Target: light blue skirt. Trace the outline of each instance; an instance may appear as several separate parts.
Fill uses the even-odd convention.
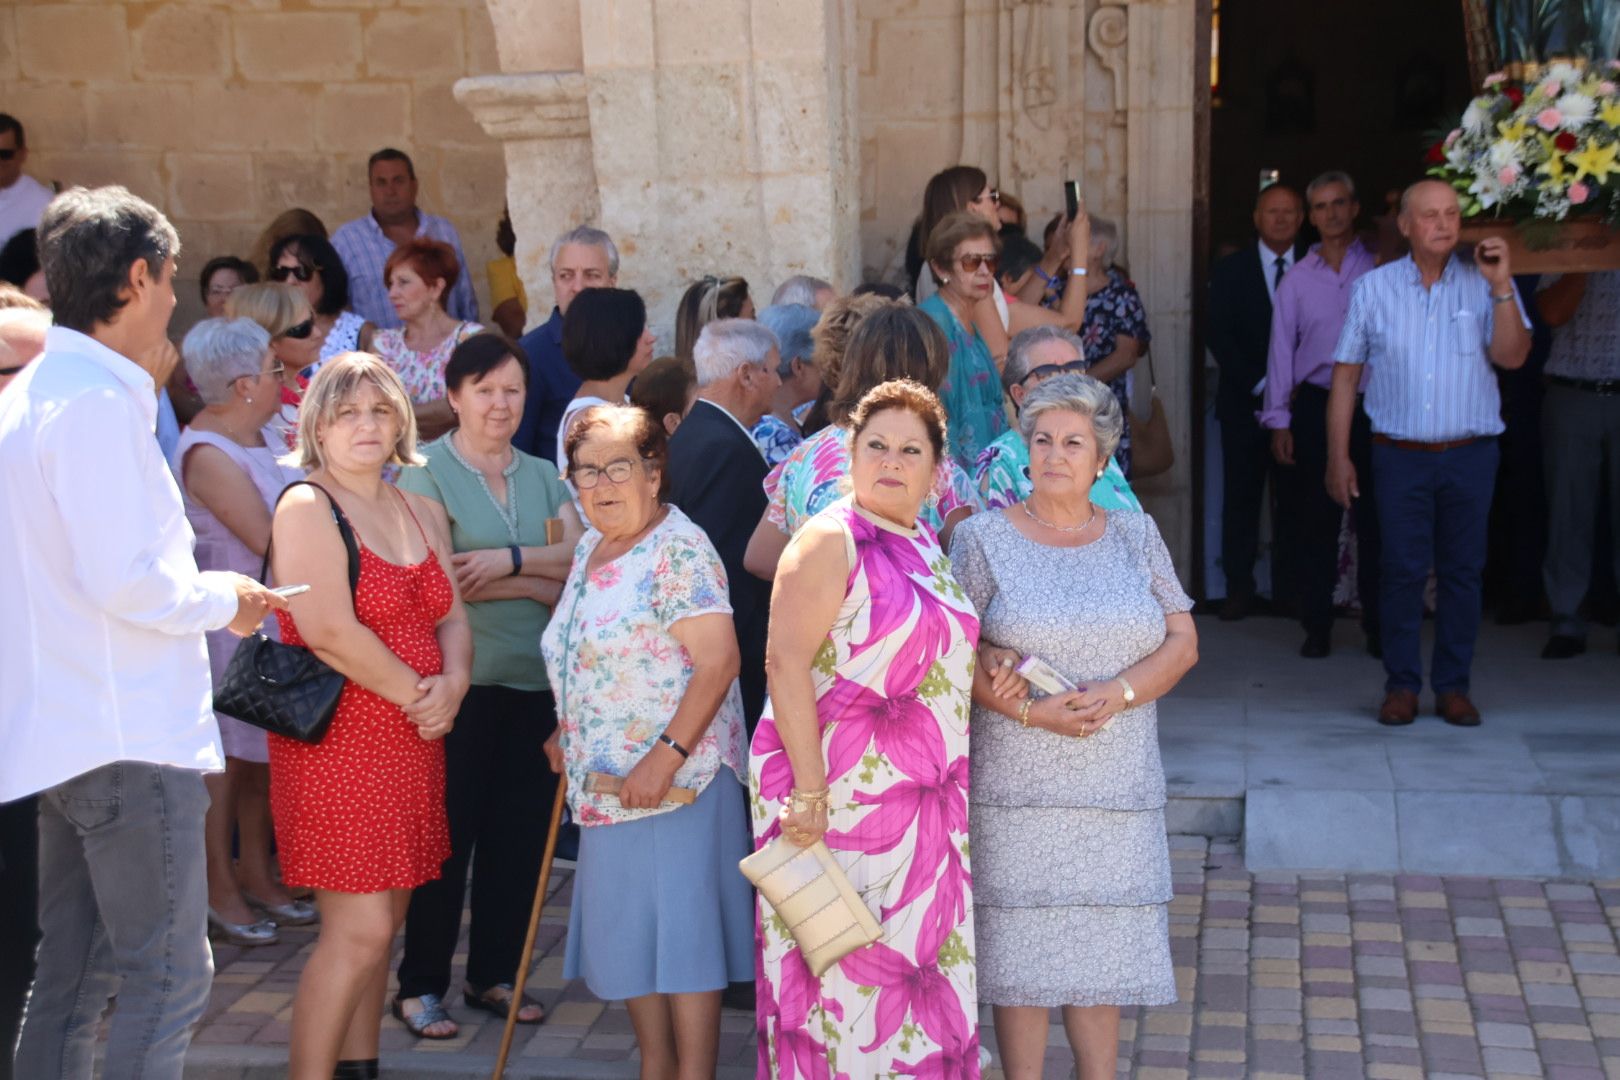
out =
[[[654,993],[692,993],[718,990],[733,982],[753,982],[753,892],[737,865],[752,849],[743,787],[724,766],[692,805],[632,822],[581,828],[565,955],[564,978],[583,978],[593,995],[604,1000],[622,1000]]]

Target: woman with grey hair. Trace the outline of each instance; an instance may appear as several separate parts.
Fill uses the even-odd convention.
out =
[[[1171,881],[1164,820],[1165,782],[1157,742],[1155,705],[1196,662],[1196,634],[1186,596],[1153,520],[1143,513],[1097,507],[1090,493],[1119,437],[1123,421],[1119,404],[1106,387],[1085,375],[1063,375],[1040,385],[1026,400],[1019,423],[1030,448],[1032,491],[1023,502],[969,518],[958,527],[951,548],[953,572],[981,617],[981,641],[973,688],[970,828],[973,857],[979,1000],[993,1005],[997,1041],[1008,1080],[1029,1080],[1042,1075],[1050,1008],[1060,1007],[1080,1080],[1101,1080],[1115,1076],[1120,1005],[1169,1004],[1177,998],[1167,931]],[[1027,684],[1015,671],[1024,657],[1044,662]]]
[[[758,313],[758,322],[772,331],[779,342],[780,363],[777,370],[782,383],[777,390],[771,408],[752,429],[752,436],[771,468],[783,461],[804,439],[802,419],[821,392],[823,385],[821,377],[813,362],[814,343],[811,334],[820,318],[817,308],[798,303],[771,305]]]
[[[1123,427],[1115,457],[1127,478],[1131,473],[1129,371],[1147,351],[1151,338],[1141,297],[1118,263],[1120,248],[1118,225],[1104,218],[1093,218],[1086,273],[1083,277],[1087,296],[1082,332],[1087,374],[1107,384],[1120,402]]]
[[[838,294],[829,282],[809,275],[794,275],[779,285],[772,298],[771,306],[802,305],[810,307],[818,312],[824,309]]]
[[[195,557],[199,568],[259,576],[271,528],[271,507],[286,485],[302,477],[302,470],[278,464],[276,446],[266,438],[266,427],[281,407],[282,362],[271,348],[271,334],[251,318],[215,318],[196,323],[181,345],[186,371],[204,406],[180,437],[171,463],[182,488],[186,516],[196,536]],[[277,925],[303,925],[315,920],[312,906],[294,899],[280,883],[272,861],[267,736],[263,730],[216,710],[215,715],[226,757],[226,771],[203,777],[212,798],[205,822],[210,929],[232,945],[272,945],[278,940]],[[208,654],[216,687],[222,677],[239,640],[226,629],[207,633]],[[232,833],[240,833],[239,858],[232,864]],[[276,636],[276,622],[267,620],[265,633]]]

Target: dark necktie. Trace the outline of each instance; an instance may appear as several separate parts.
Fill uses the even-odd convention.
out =
[[[1280,286],[1286,269],[1285,256],[1278,255],[1275,260],[1274,291]]]

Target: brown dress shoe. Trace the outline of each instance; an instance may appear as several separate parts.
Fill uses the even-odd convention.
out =
[[[1447,723],[1455,726],[1472,727],[1481,725],[1481,714],[1464,692],[1445,692],[1436,695],[1435,713]]]
[[[1388,692],[1378,712],[1377,718],[1379,723],[1388,726],[1405,726],[1414,722],[1418,708],[1418,699],[1416,693],[1410,690],[1397,689]]]

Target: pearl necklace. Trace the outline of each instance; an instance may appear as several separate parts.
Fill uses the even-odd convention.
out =
[[[1094,522],[1097,512],[1096,504],[1092,504],[1092,513],[1085,522],[1077,526],[1063,526],[1050,523],[1035,515],[1027,501],[1021,504],[1026,515],[1037,524],[1057,532],[1068,534],[1075,534],[1083,532]]]

